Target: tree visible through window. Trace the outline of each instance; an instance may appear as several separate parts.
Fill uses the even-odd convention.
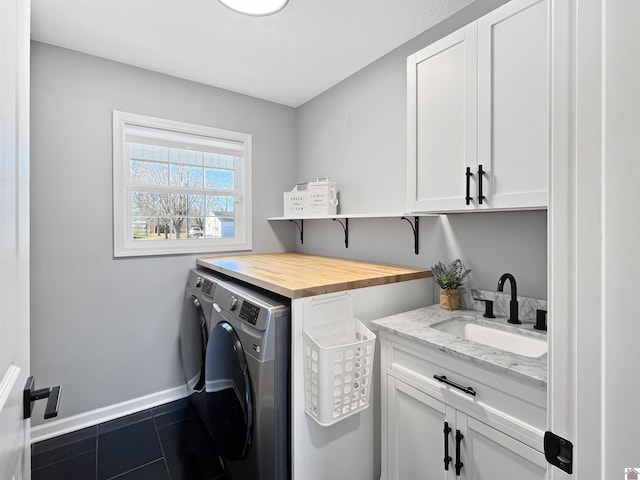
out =
[[[193,237],[213,238],[234,236],[234,167],[235,157],[163,147],[157,147],[136,143],[127,143],[125,148],[129,150],[130,164],[131,184],[135,186],[168,186],[181,188],[178,192],[166,193],[133,189],[132,194],[133,224],[133,237],[137,239],[155,240],[161,237],[179,239]],[[197,234],[190,233],[193,227],[200,227]],[[204,190],[202,194],[187,192],[192,190]]]
[[[250,211],[248,199],[250,180],[250,135],[118,112],[114,112],[114,230],[116,256],[250,249]]]

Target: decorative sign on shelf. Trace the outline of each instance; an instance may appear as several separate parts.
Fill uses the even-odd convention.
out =
[[[327,177],[318,177],[315,182],[299,183],[289,192],[284,192],[284,216],[317,216],[336,215],[338,203],[336,182],[329,181]]]

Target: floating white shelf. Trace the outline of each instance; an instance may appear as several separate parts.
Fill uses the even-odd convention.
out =
[[[268,221],[297,220],[342,219],[355,218],[389,218],[412,217],[439,216],[439,214],[421,213],[415,213],[411,212],[407,213],[389,212],[385,213],[353,213],[319,216],[307,216],[303,215],[299,216],[290,216],[268,217]]]
[[[348,248],[349,242],[349,219],[366,218],[397,218],[405,220],[409,223],[413,231],[414,239],[414,251],[416,255],[419,253],[419,217],[433,216],[434,217],[439,216],[438,214],[422,213],[358,213],[350,214],[341,214],[321,216],[294,216],[268,217],[267,221],[289,221],[294,222],[300,233],[300,242],[304,243],[304,220],[329,220],[337,221],[342,227],[344,231],[345,241],[345,248]],[[414,222],[412,223],[409,217],[414,217]]]

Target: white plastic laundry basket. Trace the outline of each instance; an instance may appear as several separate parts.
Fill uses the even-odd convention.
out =
[[[349,309],[341,314],[329,309],[324,315],[321,308],[303,318],[303,336],[305,387],[305,412],[323,426],[328,426],[367,408],[369,404],[375,345],[375,335],[353,315]]]

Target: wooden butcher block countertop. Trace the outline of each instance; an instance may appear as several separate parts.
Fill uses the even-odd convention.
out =
[[[197,264],[208,269],[222,273],[237,279],[293,299],[341,291],[431,277],[433,276],[431,270],[311,255],[298,253],[270,253],[204,258],[198,259]]]

